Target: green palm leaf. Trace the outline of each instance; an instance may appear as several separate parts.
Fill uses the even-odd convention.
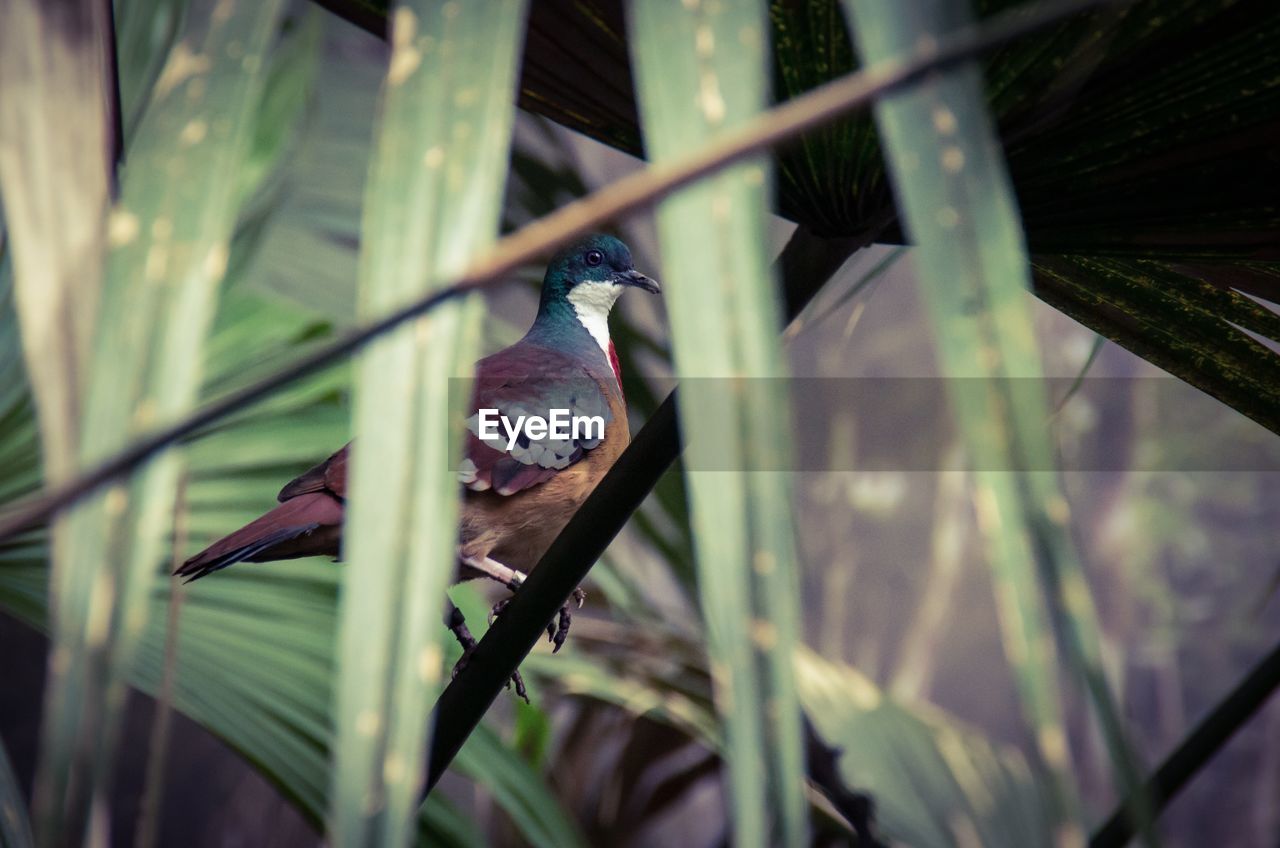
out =
[[[1280,7],[1266,0],[1142,0],[1119,9],[1100,9],[998,50],[982,60],[986,99],[996,117],[1029,244],[1038,261],[1055,256],[1175,258],[1213,266],[1196,277],[1215,284],[1241,275],[1229,262],[1253,262],[1260,274],[1278,274],[1280,218],[1270,187],[1280,181],[1280,165],[1272,154],[1280,128],[1280,57],[1271,46],[1280,35]],[[643,153],[632,89],[621,0],[547,0],[534,8],[519,100],[522,106],[633,154]],[[823,126],[777,157],[777,211],[820,235],[903,240],[871,121],[863,116]],[[1249,376],[1238,365],[1225,321],[1214,327],[1218,334],[1193,343],[1196,330],[1182,331],[1177,311],[1117,312],[1097,274],[1061,271],[1057,287],[1036,286],[1037,294],[1083,323],[1275,430],[1275,406],[1251,402],[1234,387]],[[771,0],[774,96],[784,101],[852,70],[858,65],[838,0]],[[386,4],[377,0],[326,0],[323,4],[374,32],[383,32]],[[985,0],[977,5],[981,17],[1019,5],[1015,0]],[[1270,396],[1278,391],[1273,362],[1259,378]]]
[[[1194,274],[1183,273],[1177,264],[1148,260],[1079,256],[1034,256],[1033,261],[1035,292],[1044,300],[1103,335],[1236,409],[1274,432],[1280,432],[1280,356],[1249,333],[1280,342],[1280,317],[1230,286],[1236,273],[1248,272],[1251,267],[1192,269]],[[1270,266],[1256,266],[1264,274]]]
[[[875,113],[907,231],[917,243],[920,275],[953,405],[975,466],[976,504],[997,590],[1006,654],[1016,671],[1027,720],[1033,730],[1041,763],[1055,774],[1055,813],[1070,842],[1082,842],[1081,820],[1056,685],[1053,646],[1053,619],[1063,622],[1068,660],[1089,688],[1120,785],[1135,788],[1140,777],[1117,706],[1102,674],[1096,615],[1073,543],[1066,534],[1068,511],[1054,468],[1054,453],[1047,436],[1048,405],[1025,294],[1030,286],[1030,271],[1019,218],[992,124],[986,114],[977,66],[967,62],[945,76],[878,102]],[[849,0],[860,49],[871,62],[966,23],[965,8],[918,0],[905,15],[902,5],[872,0]]]
[[[800,647],[792,657],[800,699],[820,738],[838,751],[836,765],[845,784],[868,790],[877,802],[876,818],[885,834],[897,842],[919,847],[977,844],[996,847],[1054,844],[1056,829],[1051,786],[1038,778],[1015,748],[993,743],[936,707],[894,698],[853,667],[824,659]],[[548,685],[582,701],[608,704],[628,714],[670,726],[712,751],[728,755],[711,694],[711,681],[700,646],[671,631],[668,622],[645,619],[643,631],[664,647],[637,643],[629,628],[608,627],[592,633],[592,658],[531,656],[525,666]]]
[[[89,463],[117,450],[139,431],[182,414],[194,402],[199,386],[199,343],[213,315],[217,289],[228,263],[228,245],[238,209],[237,184],[221,177],[244,164],[256,102],[269,66],[266,57],[281,4],[269,1],[244,12],[197,18],[162,72],[135,137],[120,199],[110,218],[111,255],[107,264],[100,311],[91,292],[78,304],[79,314],[97,323],[93,360],[85,368],[83,429],[78,446],[56,438],[44,438],[46,463],[54,474],[73,457]],[[71,512],[55,536],[51,665],[36,795],[42,842],[77,841],[87,818],[91,791],[109,777],[129,662],[145,622],[147,593],[174,500],[178,463],[176,453],[158,458],[134,478]],[[42,360],[29,360],[41,386],[57,386]],[[73,381],[66,396],[80,394]]]
[[[886,833],[896,841],[919,848],[930,846],[981,845],[990,848],[1054,844],[1057,830],[1048,787],[1037,783],[1024,759],[1016,751],[993,743],[938,711],[924,706],[908,706],[882,693],[872,682],[855,670],[804,651],[797,655],[797,673],[802,699],[822,738],[840,750],[838,765],[846,782],[866,789],[877,801],[877,818]]]
[[[245,564],[187,588],[181,612],[173,706],[215,733],[262,773],[318,828],[323,823],[329,789],[335,637],[341,566],[317,559],[266,565]],[[280,479],[300,472],[344,438],[351,419],[344,398],[349,380],[345,369],[309,382],[276,399],[266,408],[205,436],[188,446],[191,552],[269,508]],[[220,306],[218,323],[210,340],[207,385],[224,391],[247,379],[249,364],[282,355],[278,339],[304,335],[313,318],[248,290],[243,281],[235,281]],[[528,842],[541,846],[572,845],[574,831],[548,790],[526,772],[513,772],[514,753],[497,748],[491,731],[474,752],[464,747],[458,765],[496,798]],[[40,538],[0,545],[0,608],[47,631],[45,546]],[[133,686],[152,694],[159,692],[164,668],[164,619],[170,591],[162,589],[152,594],[150,614],[129,677]],[[419,836],[429,845],[481,846],[485,841],[448,801],[432,796],[418,821]],[[0,453],[21,458],[30,468],[22,488],[34,487],[39,474],[31,461],[35,433],[28,403],[0,415]],[[12,320],[0,323],[0,342],[11,334]],[[432,627],[440,624],[433,604]]]
[[[425,715],[441,684],[442,596],[454,570],[459,488],[452,470],[460,451],[449,383],[470,369],[478,346],[479,302],[474,299],[447,307],[374,343],[357,361],[353,418],[356,438],[343,554],[353,565],[343,572],[336,715],[337,726],[330,833],[339,845],[405,844],[415,813],[427,731]],[[365,205],[359,309],[367,319],[385,313],[460,273],[496,237],[512,120],[511,94],[523,20],[521,0],[499,6],[422,1],[396,7],[390,60]]]
[[[725,725],[725,747],[737,845],[803,844],[807,829],[802,790],[803,765],[799,708],[789,657],[797,638],[798,600],[790,506],[786,426],[778,412],[788,404],[779,378],[785,371],[778,335],[782,321],[764,246],[766,169],[757,160],[730,170],[663,203],[657,213],[668,285],[676,374],[701,385],[683,393],[679,408],[681,429],[689,446],[686,469],[702,610],[706,621],[718,710]],[[672,158],[757,113],[765,104],[764,4],[737,3],[727,7],[633,5],[633,25],[646,139],[656,161]]]

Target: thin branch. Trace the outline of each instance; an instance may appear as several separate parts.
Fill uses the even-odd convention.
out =
[[[368,342],[452,298],[496,283],[514,270],[593,228],[651,205],[676,190],[743,159],[778,146],[953,63],[967,59],[1095,7],[1125,3],[1130,0],[1044,0],[1029,7],[1017,7],[919,48],[910,57],[881,63],[833,81],[763,113],[687,156],[669,163],[653,165],[617,181],[534,222],[498,241],[492,250],[452,284],[382,318],[358,328],[259,381],[206,404],[186,418],[139,439],[118,454],[64,484],[46,488],[14,505],[0,521],[0,542],[35,527],[117,477],[130,472],[163,449],[301,379],[325,369],[359,350]]]
[[[537,642],[545,626],[587,573],[681,451],[675,411],[675,392],[670,394],[645,424],[637,436],[569,522],[473,652],[467,666],[450,682],[438,701],[433,716],[434,726],[423,793],[428,795],[515,670]],[[778,262],[784,280],[786,319],[792,320],[859,244],[853,241],[827,242],[827,255],[816,262],[807,248],[825,243],[802,228],[797,231]],[[1055,3],[1020,11],[1014,19],[1006,13],[980,27],[940,40],[932,53],[960,59],[953,45],[958,37],[970,45],[980,43],[990,47],[987,27],[996,27],[1006,34],[1034,20],[1041,26],[1059,18],[1044,14],[1051,5],[1057,16],[1081,11],[1087,5]],[[823,93],[857,79],[857,73],[813,93]],[[778,114],[784,106],[765,114]]]
[[[1161,765],[1142,787],[1142,795],[1152,814],[1158,814],[1205,764],[1268,699],[1280,685],[1280,643],[1278,643],[1212,711]],[[1134,823],[1130,815],[1133,803],[1126,798],[1089,840],[1089,848],[1123,848],[1134,836]]]
[[[1089,372],[1108,339],[1104,335],[1096,334],[1087,357],[1073,381],[1058,402],[1049,416],[1051,420],[1060,415],[1067,404],[1081,388]]]
[[[157,843],[163,807],[163,798],[166,786],[165,773],[169,750],[180,633],[179,620],[184,594],[183,583],[173,580],[170,591],[164,643],[164,662],[160,687],[154,702],[155,713],[148,743],[143,789],[134,844],[135,848],[153,848]],[[188,473],[184,470],[178,480],[173,527],[173,547],[170,571],[176,570],[182,563],[187,543],[189,515],[187,501]]]
[[[424,796],[429,793],[511,676],[541,636],[546,625],[575,588],[585,580],[587,573],[682,451],[676,416],[676,392],[672,392],[649,418],[629,446],[574,515],[476,647],[467,665],[448,685],[436,704]],[[793,235],[776,264],[783,276],[787,319],[793,318],[852,253],[876,236],[874,231],[863,242],[819,239],[801,228]]]

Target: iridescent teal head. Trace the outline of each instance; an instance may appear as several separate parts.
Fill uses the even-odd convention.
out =
[[[606,234],[591,234],[555,254],[548,266],[543,284],[543,300],[569,297],[573,290],[581,286],[634,286],[656,294],[659,290],[657,283],[634,268],[630,250],[621,240]]]
[[[652,293],[660,292],[656,281],[635,270],[630,250],[617,238],[603,234],[593,234],[558,252],[551,260],[544,278],[537,327],[541,330],[584,328],[607,354],[609,345],[607,321],[609,312],[617,299],[627,287],[636,287]]]

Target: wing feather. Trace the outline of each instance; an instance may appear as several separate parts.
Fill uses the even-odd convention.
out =
[[[279,502],[283,502],[303,494],[323,491],[345,501],[345,491],[347,463],[351,443],[349,443],[324,461],[300,475],[282,488],[277,497]]]
[[[587,452],[600,444],[601,438],[589,432],[569,433],[569,438],[547,438],[532,440],[522,433],[513,445],[503,427],[498,428],[498,439],[480,439],[479,409],[495,409],[514,424],[520,416],[537,416],[550,420],[552,409],[567,409],[569,416],[599,416],[606,428],[612,418],[605,380],[616,381],[612,373],[605,376],[592,372],[579,357],[540,345],[522,342],[483,360],[478,365],[465,456],[460,471],[460,480],[473,491],[493,491],[501,495],[511,495],[542,483],[581,460]]]
[[[612,418],[605,380],[616,381],[611,372],[605,377],[585,367],[579,357],[524,341],[478,362],[464,457],[459,472],[461,482],[473,491],[492,491],[505,496],[539,485],[582,459],[588,451],[598,446],[602,439],[586,431],[566,439],[546,438],[532,441],[523,436],[508,450],[508,435],[499,427],[499,439],[482,440],[479,436],[478,409],[495,409],[514,423],[518,416],[539,416],[550,419],[551,409],[568,409],[570,416],[599,416],[607,427]],[[313,492],[326,492],[344,501],[350,443],[289,483],[277,494],[280,502]]]

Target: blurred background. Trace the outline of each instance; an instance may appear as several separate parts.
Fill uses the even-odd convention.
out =
[[[901,396],[912,385],[944,391],[909,247],[875,246],[856,252],[785,335],[792,373],[836,398],[831,415],[797,416],[793,431],[800,456],[820,457],[793,473],[806,659],[797,666],[804,700],[827,740],[843,749],[841,770],[848,783],[873,794],[886,832],[903,844],[1033,844],[1045,798],[975,520],[971,480],[964,469],[964,445],[949,425],[915,420]],[[1055,408],[1052,424],[1077,542],[1098,607],[1105,667],[1145,767],[1153,767],[1280,636],[1280,448],[1266,429],[1028,296]],[[673,471],[596,568],[566,650],[553,658],[544,646],[524,665],[534,704],[501,698],[443,785],[427,831],[438,844],[721,845],[727,830],[683,485]],[[157,591],[135,678],[110,806],[94,822],[109,843],[207,846],[316,845],[323,790],[323,736],[336,564],[304,561],[237,567],[188,589]],[[263,109],[255,150],[261,170],[238,226],[227,285],[206,359],[206,395],[214,396],[348,326],[354,314],[361,201],[386,45],[335,17],[293,6]],[[184,548],[194,551],[269,505],[280,480],[326,455],[347,439],[349,374],[339,367],[192,441]],[[1280,846],[1280,703],[1272,701],[1244,727],[1159,820],[1164,845]],[[43,566],[31,545],[5,544],[0,555],[0,729],[20,787],[29,795],[35,767],[45,664]],[[510,229],[640,166],[633,158],[529,113],[520,113],[504,217]],[[658,299],[624,298],[614,320],[635,431],[671,384],[664,306]],[[1109,811],[1119,797],[1086,700],[1062,678],[1063,714],[1074,776],[1092,822]],[[539,268],[488,296],[485,347],[490,351],[517,339],[534,315]],[[18,403],[0,421],[9,467],[30,472],[35,462],[30,404]],[[651,220],[641,215],[625,225],[638,268],[662,279],[663,266]],[[451,592],[479,635],[491,597],[464,585]],[[775,217],[773,253],[781,251],[795,225]],[[840,830],[818,818],[816,841],[838,843]],[[4,320],[12,355],[13,316],[6,286]],[[285,696],[262,688],[295,672]]]

